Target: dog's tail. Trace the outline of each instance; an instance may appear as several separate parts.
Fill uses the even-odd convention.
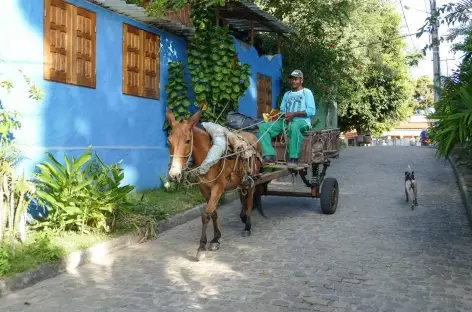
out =
[[[408,166],[410,174],[412,173],[412,170],[409,164]]]

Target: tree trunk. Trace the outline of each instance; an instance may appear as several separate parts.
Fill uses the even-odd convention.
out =
[[[355,127],[357,134],[358,135],[363,135],[363,131],[360,125],[358,125]]]

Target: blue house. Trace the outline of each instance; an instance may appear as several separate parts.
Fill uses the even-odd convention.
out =
[[[22,129],[15,134],[16,141],[27,158],[22,164],[22,168],[28,175],[34,169],[34,165],[45,159],[44,152],[49,151],[59,159],[63,159],[63,154],[80,155],[90,144],[107,164],[123,159],[126,182],[135,185],[138,190],[161,186],[159,176],[165,175],[168,167],[169,155],[165,133],[162,129],[165,119],[167,73],[169,61],[182,61],[186,66],[187,52],[187,42],[193,31],[188,6],[178,12],[169,12],[165,18],[148,17],[144,8],[128,4],[123,0],[9,0],[2,4],[0,15],[0,58],[10,65],[3,64],[0,74],[14,78],[15,87],[11,93],[0,93],[0,99],[5,107],[12,108],[21,113]],[[280,90],[282,58],[280,54],[261,57],[252,45],[255,31],[282,33],[292,32],[289,28],[247,0],[228,4],[220,13],[220,22],[228,24],[234,32],[235,44],[240,62],[251,64],[251,85],[240,103],[240,112],[255,117],[275,106]],[[39,103],[29,99],[19,73],[11,68],[19,68],[44,90],[45,98]],[[241,38],[250,38],[251,43],[244,42]]]

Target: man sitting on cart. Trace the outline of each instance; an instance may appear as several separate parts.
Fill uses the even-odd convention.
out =
[[[276,121],[264,123],[259,126],[259,132],[258,132],[263,153],[264,164],[276,163],[276,152],[272,145],[272,139],[283,132],[285,128],[288,130],[289,142],[288,148],[289,160],[288,165],[291,167],[296,167],[301,151],[303,139],[303,132],[311,128],[311,117],[315,115],[316,109],[314,98],[311,90],[303,87],[303,73],[299,70],[294,70],[289,76],[289,82],[291,86],[291,90],[286,92],[283,97],[280,109],[285,115]]]

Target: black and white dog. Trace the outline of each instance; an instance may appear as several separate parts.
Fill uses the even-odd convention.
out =
[[[417,182],[414,175],[414,171],[412,171],[410,166],[407,167],[409,167],[409,171],[405,171],[405,179],[404,184],[405,182],[405,188],[406,202],[411,202],[412,205],[411,208],[413,211],[415,206],[418,206],[417,195]]]

